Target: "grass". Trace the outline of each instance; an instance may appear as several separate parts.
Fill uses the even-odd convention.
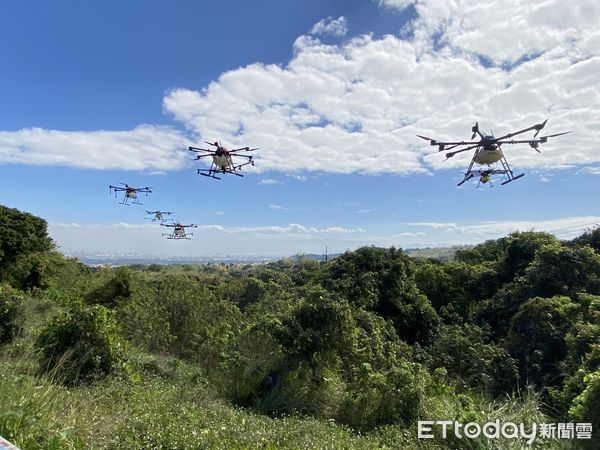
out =
[[[505,441],[491,442],[483,438],[471,440],[452,438],[447,439],[417,440],[416,423],[407,428],[391,425],[363,434],[330,420],[291,416],[274,418],[236,407],[218,397],[199,366],[174,358],[135,351],[133,355],[134,370],[127,378],[110,377],[99,383],[69,388],[52,382],[50,377],[37,375],[37,359],[31,343],[44,322],[61,308],[54,302],[27,299],[23,306],[27,319],[13,342],[0,347],[0,435],[24,449],[195,449],[200,448],[223,449],[374,449],[378,448],[423,449],[465,448],[476,449],[525,447],[523,442]],[[459,395],[450,390],[426,396],[419,415],[423,420],[453,420],[483,423],[495,420],[532,423],[548,421],[540,412],[538,398],[530,393],[491,402],[483,397]],[[563,441],[535,441],[536,448],[573,448]]]
[[[18,372],[28,366],[22,363],[4,365],[0,380],[0,434],[23,449],[72,449],[87,448],[118,449],[165,448],[188,449],[201,448],[230,449],[263,448],[267,449],[412,448],[428,449],[441,448],[520,448],[522,443],[507,441],[490,442],[486,440],[437,439],[429,441],[416,439],[416,426],[405,429],[394,426],[383,427],[364,435],[331,421],[297,417],[272,418],[234,407],[216,397],[211,388],[192,365],[173,359],[142,355],[145,368],[138,380],[111,379],[99,384],[74,388],[57,386],[42,378]],[[464,397],[448,395],[441,404],[427,404],[426,418],[485,422],[495,420],[520,422],[545,421],[538,411],[536,397],[526,394],[522,401],[511,398],[498,402],[465,405]],[[536,441],[536,448],[569,448],[557,441],[547,442]],[[0,361],[6,362],[2,354]]]

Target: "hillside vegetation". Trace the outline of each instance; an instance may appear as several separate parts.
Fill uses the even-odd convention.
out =
[[[299,258],[261,265],[150,266],[92,269],[55,251],[42,219],[0,206],[0,435],[23,448],[178,448],[509,448],[524,445],[524,441],[457,438],[453,433],[426,440],[417,438],[417,420],[455,420],[462,423],[495,421],[523,423],[578,422],[593,424],[592,440],[537,439],[535,448],[600,448],[600,230],[595,230],[571,241],[559,241],[550,234],[531,232],[517,233],[470,248],[457,250],[451,261],[409,257],[401,249],[364,247],[326,262]]]

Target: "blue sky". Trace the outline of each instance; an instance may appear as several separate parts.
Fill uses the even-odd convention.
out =
[[[597,29],[600,7],[592,0],[566,5],[558,1],[522,3],[516,0],[463,1],[450,4],[428,0],[361,0],[174,2],[150,1],[25,1],[4,3],[0,16],[0,180],[3,204],[44,216],[59,247],[70,253],[131,253],[160,255],[288,255],[300,252],[341,251],[367,245],[412,247],[475,243],[517,230],[549,230],[567,238],[600,221],[599,192],[600,35]],[[547,142],[540,155],[523,146],[505,150],[514,171],[527,176],[508,185],[477,189],[472,183],[456,188],[468,163],[468,154],[445,162],[415,134],[450,139],[468,139],[474,121],[499,135],[548,119],[547,134],[569,130],[576,132]],[[218,181],[198,176],[186,148],[206,140],[220,139],[225,145],[260,147],[255,165],[243,178],[231,177]],[[172,210],[180,221],[199,224],[192,241],[174,242],[161,238],[161,228],[144,219],[144,209]],[[107,187],[120,182],[153,188],[154,193],[142,198],[143,206],[120,206]]]

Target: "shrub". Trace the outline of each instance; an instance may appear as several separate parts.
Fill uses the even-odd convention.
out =
[[[347,396],[341,410],[341,420],[355,428],[367,430],[386,424],[394,424],[406,427],[416,420],[423,399],[427,377],[425,373],[418,364],[402,362],[396,367],[384,372],[373,371],[367,362],[355,370],[355,383],[349,387]]]
[[[17,319],[21,298],[13,293],[11,289],[7,289],[3,287],[0,287],[0,344],[12,341],[17,329]]]
[[[111,308],[115,307],[127,300],[132,296],[133,290],[133,275],[131,270],[125,267],[120,267],[114,270],[114,275],[105,283],[85,295],[85,301],[90,304],[97,304]]]
[[[572,406],[569,413],[580,423],[592,423],[592,440],[588,442],[587,448],[599,448],[600,444],[600,436],[597,431],[600,427],[600,408],[597,407],[600,403],[600,369],[584,377],[585,388],[583,392],[574,399]]]
[[[101,376],[113,373],[124,366],[125,358],[124,343],[118,333],[117,325],[112,312],[101,306],[88,307],[75,305],[67,311],[60,314],[45,327],[36,341],[36,346],[40,353],[40,367],[42,371],[48,372],[66,384],[72,385],[84,381],[90,381]]]

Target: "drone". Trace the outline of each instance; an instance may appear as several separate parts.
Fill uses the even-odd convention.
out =
[[[199,153],[196,158],[196,161],[206,157],[212,157],[211,165],[209,169],[197,169],[198,174],[216,179],[221,179],[215,174],[231,174],[242,177],[243,175],[237,172],[244,166],[250,164],[254,166],[253,156],[240,154],[237,152],[248,152],[258,150],[258,148],[253,148],[245,147],[229,150],[222,146],[221,143],[216,141],[213,143],[205,141],[208,145],[215,147],[215,149],[208,149],[189,146],[189,151]],[[233,162],[235,157],[246,158],[246,161],[239,164]]]
[[[174,228],[172,233],[163,233],[162,236],[167,236],[167,239],[174,239],[178,240],[183,239],[192,239],[187,236],[193,236],[193,233],[186,233],[185,229],[190,227],[197,228],[197,225],[194,224],[184,225],[178,222],[173,224],[167,224],[161,223],[161,226],[169,227]]]
[[[475,149],[474,153],[463,179],[456,186],[460,186],[474,177],[479,177],[478,188],[480,184],[490,183],[492,175],[503,175],[502,186],[524,176],[524,172],[515,176],[501,149],[502,144],[527,144],[539,153],[541,153],[538,148],[541,144],[546,143],[549,138],[571,133],[571,131],[538,137],[539,132],[545,127],[548,118],[543,122],[515,132],[506,134],[500,137],[496,137],[492,134],[485,134],[480,131],[477,121],[473,127],[471,141],[442,142],[425,136],[417,135],[419,137],[430,142],[431,146],[438,146],[438,152],[449,150],[459,147],[459,149],[446,153],[446,160],[459,153]],[[534,138],[527,140],[513,140],[512,137],[535,129]],[[472,169],[475,164],[488,167],[482,169]],[[473,141],[478,134],[481,140]]]
[[[124,197],[122,202],[118,202],[121,204],[127,205],[129,199],[132,199],[132,202],[137,204],[142,205],[139,201],[137,193],[143,192],[147,194],[152,192],[150,187],[136,188],[124,183],[121,183],[124,187],[110,185],[109,188],[110,192],[115,191],[115,199],[117,195],[117,192],[124,191],[125,193]]]
[[[164,211],[147,211],[145,212],[149,215],[153,215],[153,217],[146,217],[146,219],[151,220],[154,222],[158,221],[163,222],[170,220],[164,217],[165,215],[169,215],[173,214],[172,212]]]

